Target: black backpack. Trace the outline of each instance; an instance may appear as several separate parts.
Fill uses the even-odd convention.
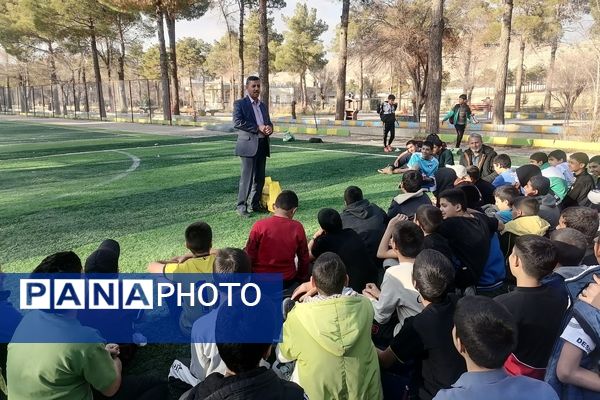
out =
[[[381,122],[382,121],[385,121],[385,116],[383,107],[384,103],[385,102],[383,102],[378,105],[377,111],[380,117]]]

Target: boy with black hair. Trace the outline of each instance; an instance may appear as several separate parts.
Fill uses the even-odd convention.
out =
[[[343,210],[340,214],[344,228],[352,229],[359,235],[365,244],[368,254],[372,258],[375,265],[380,265],[376,255],[379,244],[387,225],[388,219],[387,214],[377,205],[364,198],[362,190],[356,186],[348,186],[344,193],[344,200],[345,206]]]
[[[512,164],[510,156],[506,154],[499,154],[494,158],[493,162],[494,172],[498,175],[492,182],[493,187],[499,187],[505,185],[513,185],[516,179],[516,173],[511,169]]]
[[[596,190],[600,189],[600,155],[596,155],[596,156],[591,157],[588,165],[588,170],[591,176],[595,179],[596,185]]]
[[[349,278],[349,287],[360,293],[368,282],[373,282],[377,277],[377,269],[372,260],[368,255],[365,244],[357,233],[351,229],[344,229],[340,215],[336,210],[329,208],[325,208],[320,210],[317,217],[320,227],[308,244],[309,251],[312,259],[316,259],[322,254],[328,252],[332,252],[339,255],[346,267]]]
[[[562,173],[564,178],[568,184],[572,184],[575,180],[574,176],[569,167],[567,154],[562,150],[553,150],[548,155],[548,163],[553,166],[559,169]]]
[[[272,342],[246,343],[232,343],[224,341],[231,338],[230,332],[235,331],[239,337],[250,337],[259,328],[265,337],[270,334],[274,338],[278,336],[278,331],[275,320],[272,315],[277,312],[273,304],[267,301],[260,301],[252,313],[248,313],[239,297],[235,296],[230,300],[231,306],[223,306],[215,310],[216,316],[214,322],[210,324],[214,330],[216,349],[224,367],[224,372],[216,371],[207,376],[204,380],[194,387],[184,398],[188,400],[226,399],[233,400],[260,400],[264,399],[277,400],[293,399],[298,400],[305,399],[304,391],[297,384],[280,379],[273,370],[263,366],[263,360],[269,357],[272,347]],[[223,264],[230,264],[235,269],[242,265],[234,265],[239,263],[248,265],[247,261],[241,259],[241,251],[236,249],[229,249],[226,254],[221,253]]]
[[[445,237],[438,233],[438,230],[443,221],[443,217],[440,209],[432,205],[422,205],[417,210],[415,217],[415,222],[422,230],[425,236],[423,244],[423,249],[430,249],[438,251],[446,256],[449,260],[453,260],[453,253]]]
[[[513,318],[506,308],[489,298],[481,296],[467,296],[458,301],[454,318],[453,338],[455,347],[466,362],[467,372],[462,374],[450,389],[439,391],[434,400],[478,400],[482,399],[491,400],[528,400],[532,399],[559,400],[558,396],[548,384],[534,379],[522,376],[512,377],[502,368],[505,361],[515,347],[517,339],[517,328]]]
[[[289,313],[283,327],[283,340],[279,347],[278,359],[282,362],[296,360],[296,366],[292,376],[292,381],[299,383],[305,390],[309,398],[317,399],[336,398],[382,400],[382,395],[379,368],[376,351],[371,338],[371,329],[373,317],[373,308],[365,297],[358,295],[343,295],[342,292],[348,281],[345,267],[339,256],[333,253],[324,253],[315,261],[310,282],[318,290],[318,295],[307,302],[297,303]]]
[[[467,94],[461,94],[458,99],[458,103],[446,114],[442,120],[442,123],[449,119],[450,124],[454,125],[455,129],[457,133],[456,146],[457,149],[460,149],[460,145],[465,132],[466,126],[469,122],[476,122],[470,108],[467,103]]]
[[[557,250],[549,239],[535,235],[524,235],[516,239],[513,251],[509,258],[509,264],[512,275],[516,277],[517,286],[512,292],[498,296],[495,300],[506,307],[512,314],[518,327],[518,335],[517,346],[505,363],[505,367],[511,375],[524,375],[538,379],[543,380],[546,366],[550,357],[554,343],[561,327],[561,323],[568,304],[568,299],[563,292],[552,287],[540,284],[542,279],[552,273],[557,264]]]
[[[557,289],[566,297],[569,295],[565,284],[565,279],[570,278],[579,274],[589,268],[581,263],[587,248],[587,240],[584,234],[572,228],[563,228],[554,231],[550,234],[550,238],[556,249],[557,255],[557,265],[551,274],[542,279],[542,284]]]
[[[434,155],[438,160],[440,168],[449,165],[454,165],[454,158],[453,154],[451,150],[447,149],[446,144],[437,136],[430,141],[433,143],[433,151]]]
[[[580,266],[581,262],[585,255],[587,248],[587,239],[583,233],[572,228],[564,228],[553,231],[550,237],[557,250],[558,258],[558,267],[571,267]]]
[[[495,203],[494,194],[495,187],[491,183],[481,179],[480,169],[476,166],[470,166],[466,168],[469,183],[470,181],[479,191],[481,195],[481,206]]]
[[[433,143],[426,141],[424,141],[421,146],[421,152],[413,154],[407,165],[407,168],[405,172],[409,170],[415,170],[420,172],[423,176],[426,181],[432,180],[438,168],[439,164],[438,160],[433,156]]]
[[[472,214],[467,211],[467,204],[466,197],[463,191],[459,189],[449,189],[440,194],[440,207],[444,220],[437,231],[446,238],[458,262],[455,283],[457,288],[463,289],[479,284],[490,253],[490,241],[493,233],[497,231],[500,225],[498,220],[476,212]]]
[[[149,272],[153,273],[160,274],[167,280],[178,283],[186,284],[190,283],[190,274],[203,274],[212,273],[214,261],[214,252],[212,249],[212,229],[206,222],[198,221],[188,226],[185,231],[185,246],[191,252],[167,261],[158,261],[150,263],[147,268]],[[190,299],[186,297],[182,300],[182,306],[177,306],[175,297],[171,296],[167,302],[172,317],[178,321],[181,332],[185,335],[189,337],[191,333],[191,329],[194,321],[202,315],[202,308],[198,307],[193,307],[190,303]]]
[[[517,189],[511,185],[504,185],[496,188],[494,192],[495,203],[495,207],[490,207],[486,209],[486,215],[491,216],[495,216],[500,221],[505,224],[513,219],[512,210],[514,202],[520,195]]]
[[[548,163],[548,156],[543,152],[535,152],[530,157],[529,163],[537,166],[541,169],[542,175],[550,180],[550,186],[553,193],[562,201],[568,191],[569,183],[565,179],[562,171]]]
[[[589,266],[598,264],[594,251],[594,240],[597,236],[600,223],[599,217],[596,210],[586,207],[571,207],[562,211],[557,229],[561,229],[567,227],[575,229],[583,233],[586,237],[587,251],[581,263]]]
[[[395,116],[395,112],[397,108],[397,104],[395,102],[395,97],[392,93],[388,97],[387,101],[383,102],[381,106],[380,113],[380,117],[384,125],[383,139],[384,143],[384,152],[392,152],[393,150],[391,145],[395,137],[395,124],[396,120]],[[389,142],[388,139],[388,132],[389,134]]]
[[[399,214],[403,214],[411,218],[413,217],[418,207],[425,204],[431,205],[431,200],[422,187],[423,185],[423,178],[420,172],[412,170],[405,172],[402,176],[399,188],[404,192],[394,197],[388,209],[387,215],[389,220]]]
[[[194,323],[191,332],[191,356],[190,371],[194,377],[201,381],[214,372],[226,373],[226,367],[221,358],[214,339],[214,332],[215,322],[218,312],[218,307],[207,314],[199,318]],[[214,274],[247,274],[251,273],[251,262],[249,256],[243,250],[235,248],[224,248],[216,251],[214,265]],[[225,301],[226,293],[222,293],[223,297],[219,297],[222,305]],[[212,331],[208,332],[206,331],[212,327]]]
[[[575,180],[569,189],[561,204],[562,209],[574,206],[581,206],[590,207],[592,204],[588,197],[588,193],[593,190],[594,190],[596,185],[592,176],[588,173],[587,168],[589,161],[587,154],[580,152],[572,154],[569,158],[569,167],[575,178]]]
[[[535,198],[540,205],[538,215],[550,224],[549,232],[555,229],[559,222],[560,214],[560,210],[553,192],[551,190],[551,186],[550,179],[541,175],[536,175],[531,177],[523,189],[525,196]]]
[[[308,280],[310,259],[305,231],[303,226],[300,222],[293,219],[299,205],[298,197],[293,191],[284,190],[277,196],[274,206],[274,215],[256,222],[252,227],[245,249],[252,261],[252,273],[283,273],[284,290],[290,292],[299,284]],[[297,256],[297,266],[295,260]]]
[[[168,397],[168,389],[165,383],[153,378],[141,376],[122,377],[122,367],[119,346],[115,344],[105,344],[96,330],[81,325],[77,319],[77,310],[60,310],[54,309],[49,311],[33,310],[27,313],[20,322],[8,347],[7,373],[8,399],[83,399],[88,400],[109,398],[118,400],[131,399],[159,400]],[[53,254],[45,258],[32,272],[31,278],[38,274],[51,274],[57,277],[61,274],[82,274],[81,260],[75,253],[68,251]],[[40,339],[34,339],[37,334]]]
[[[420,312],[422,307],[418,300],[418,294],[413,285],[411,274],[415,258],[423,250],[424,235],[421,229],[414,223],[406,220],[402,220],[405,216],[399,215],[390,221],[380,245],[379,257],[384,259],[391,258],[397,258],[399,263],[386,269],[380,289],[373,283],[368,283],[361,294],[372,300],[375,320],[381,324],[388,322],[395,311],[399,321],[394,330],[394,335],[399,331],[405,319]],[[390,238],[392,243],[392,250],[383,249],[384,245],[390,242]]]
[[[408,140],[406,143],[406,150],[399,154],[393,163],[381,169],[378,169],[378,172],[382,174],[398,174],[402,173],[403,168],[405,168],[412,155],[418,151],[418,145],[417,141],[413,140]]]
[[[549,223],[545,220],[538,216],[540,206],[536,199],[529,197],[520,197],[514,200],[512,211],[513,219],[505,224],[504,229],[501,233],[500,238],[500,246],[506,260],[511,253],[515,242],[518,237],[525,235],[531,235],[544,236],[550,227]],[[508,279],[512,282],[512,276]]]
[[[421,369],[415,378],[418,384],[418,399],[431,400],[440,389],[449,388],[465,370],[465,364],[454,347],[452,341],[453,315],[457,299],[449,294],[453,287],[454,269],[450,261],[443,255],[436,250],[423,250],[417,257],[412,272],[412,279],[422,299],[424,309],[420,314],[407,318],[402,328],[394,338],[387,349],[379,352],[379,357],[382,367],[387,368],[399,361],[403,363],[414,361],[421,365]]]

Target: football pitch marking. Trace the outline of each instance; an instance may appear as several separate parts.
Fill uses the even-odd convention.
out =
[[[136,156],[121,150],[105,150],[110,151],[125,155],[131,159],[132,163],[129,168],[125,171],[107,180],[88,187],[86,189],[70,193],[60,195],[55,198],[58,199],[76,195],[80,194],[90,189],[99,187],[107,185],[113,182],[117,181],[126,177],[133,172],[139,167],[141,163],[141,159]],[[77,152],[73,154],[78,154]]]
[[[113,149],[94,150],[77,152],[72,152],[52,154],[28,157],[19,157],[10,159],[6,159],[3,161],[9,161],[32,160],[53,157],[71,156],[78,155],[112,152],[120,152],[123,150],[134,150],[181,146],[196,145],[202,145],[204,142],[192,142],[188,143],[181,143],[160,145],[148,146],[138,146],[121,148],[117,150]],[[397,158],[397,155],[376,154],[374,153],[359,152],[347,150],[323,149],[307,147],[287,145],[271,144],[272,147],[288,148],[295,150],[307,150],[315,152],[328,152],[376,157],[383,158]]]

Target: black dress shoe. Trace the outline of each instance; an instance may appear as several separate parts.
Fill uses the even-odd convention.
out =
[[[248,210],[249,212],[260,213],[269,213],[271,212],[267,208],[260,206],[256,208],[249,208]]]
[[[238,215],[243,218],[250,218],[250,213],[248,211],[244,210],[242,210],[238,209],[237,212]]]

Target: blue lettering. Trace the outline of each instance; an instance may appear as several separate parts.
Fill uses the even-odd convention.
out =
[[[63,302],[68,301],[73,301],[76,305],[80,307],[81,303],[72,284],[70,283],[66,283],[56,303],[56,306],[60,306]]]
[[[138,283],[133,284],[133,285],[125,304],[126,306],[130,306],[133,301],[142,301],[144,305],[148,307],[149,303],[145,294],[140,284]]]
[[[32,298],[37,297],[42,297],[46,292],[46,286],[40,283],[27,283],[27,296],[26,300],[27,302],[27,306],[31,306],[32,304]],[[35,292],[34,289],[38,289]]]
[[[110,285],[108,289],[108,293],[103,290],[102,286],[98,283],[93,283],[93,304],[98,305],[100,295],[106,303],[110,305],[114,305],[114,286]]]

